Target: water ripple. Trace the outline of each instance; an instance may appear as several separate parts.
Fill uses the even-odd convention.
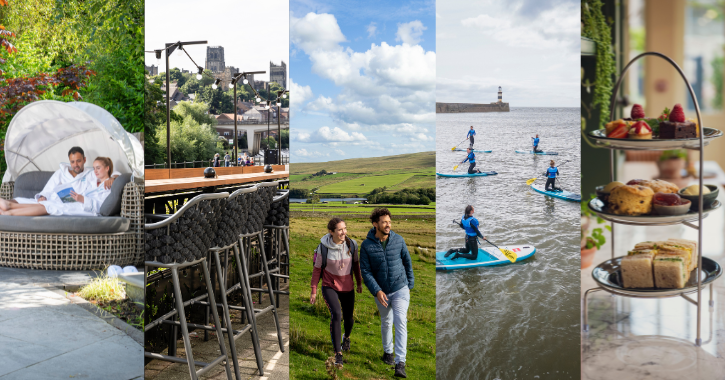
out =
[[[580,110],[576,108],[513,108],[510,113],[437,114],[437,171],[448,173],[465,157],[465,152],[451,152],[451,148],[463,138],[471,125],[477,130],[476,149],[494,149],[492,154],[477,154],[478,169],[498,171],[498,176],[479,178],[437,178],[437,252],[463,246],[463,233],[451,220],[460,218],[467,203],[474,205],[485,236],[497,245],[534,244],[537,249],[536,256],[521,263],[491,268],[478,268],[437,274],[437,377],[445,379],[547,378],[553,374],[559,379],[579,378],[579,322],[580,254],[576,251],[579,241],[579,204],[546,197],[531,190],[524,182],[533,177],[541,178],[550,159],[560,162],[571,160],[560,168],[562,188],[580,193]],[[559,156],[538,156],[515,154],[514,149],[530,149],[530,136],[540,133],[542,150],[559,152]],[[467,163],[457,170],[465,172]]]

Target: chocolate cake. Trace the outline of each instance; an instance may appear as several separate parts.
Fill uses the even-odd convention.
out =
[[[697,138],[697,133],[695,123],[690,121],[680,122],[662,121],[659,125],[659,139],[676,139]]]

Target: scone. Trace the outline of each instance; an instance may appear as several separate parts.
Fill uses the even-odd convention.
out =
[[[645,214],[649,214],[652,210],[652,203],[654,192],[651,188],[640,185],[625,185],[614,188],[609,198],[609,208],[612,213],[619,215],[631,215],[633,216]]]
[[[683,288],[689,278],[689,273],[684,257],[676,255],[664,254],[658,254],[653,261],[655,284],[657,288]]]
[[[653,261],[655,254],[651,251],[630,251],[627,256],[622,259],[621,264],[621,269],[623,285],[626,288],[654,288],[653,265]]]
[[[667,181],[655,179],[656,180],[647,180],[640,182],[640,186],[645,186],[651,188],[655,193],[659,192],[666,193],[676,193],[680,190],[676,185]]]

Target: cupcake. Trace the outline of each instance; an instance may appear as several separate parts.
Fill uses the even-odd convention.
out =
[[[633,216],[645,214],[650,214],[652,210],[652,203],[654,192],[651,188],[645,186],[637,185],[634,186],[628,185],[620,186],[613,189],[609,197],[609,210],[615,214],[622,215],[631,215]]]

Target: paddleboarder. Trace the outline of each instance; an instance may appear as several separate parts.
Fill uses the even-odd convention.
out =
[[[560,191],[562,190],[555,187],[555,182],[557,177],[560,173],[558,169],[555,165],[555,160],[550,160],[550,166],[544,174],[547,178],[545,187],[545,191]],[[551,190],[549,189],[549,185],[551,185]]]
[[[470,143],[469,148],[472,149],[474,145],[474,137],[476,134],[476,133],[473,126],[471,126],[470,129],[467,134],[467,138],[469,139]]]
[[[543,151],[539,150],[538,151],[538,147],[540,139],[538,134],[536,134],[536,137],[532,137],[533,143],[533,149],[534,153],[539,153]]]
[[[479,251],[477,238],[480,237],[485,240],[485,236],[483,236],[479,229],[479,221],[473,216],[474,208],[471,204],[465,207],[464,215],[460,222],[453,221],[465,230],[466,235],[465,240],[465,248],[459,248],[449,249],[443,257],[447,257],[455,253],[455,255],[450,259],[455,259],[460,257],[472,260],[476,260],[478,256],[478,251]]]
[[[476,159],[475,155],[470,147],[466,149],[468,154],[466,158],[462,162],[461,160],[460,164],[466,163],[464,162],[469,161],[470,163],[468,170],[468,174],[482,173],[479,169],[474,169],[476,165]]]

